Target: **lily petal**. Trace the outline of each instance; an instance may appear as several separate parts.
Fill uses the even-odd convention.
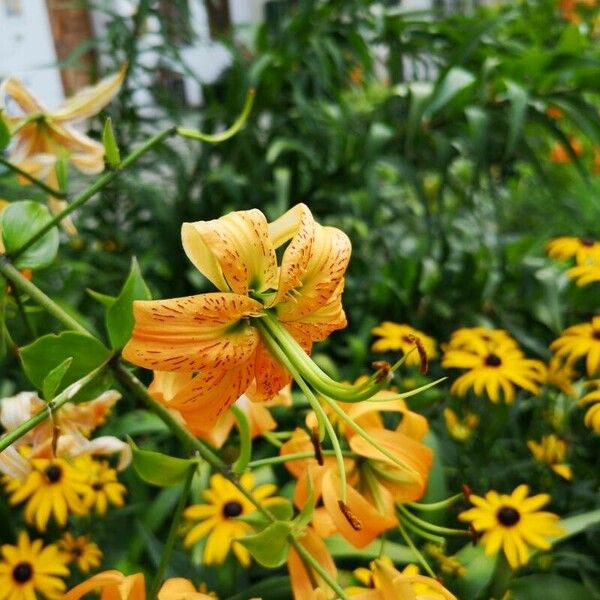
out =
[[[246,317],[258,314],[262,306],[253,299],[236,294],[211,293],[167,300],[134,302],[135,326],[130,340],[123,350],[123,357],[131,363],[150,369],[164,371],[199,371],[203,369],[224,369],[242,364],[251,358],[259,342],[259,333],[246,321]]]

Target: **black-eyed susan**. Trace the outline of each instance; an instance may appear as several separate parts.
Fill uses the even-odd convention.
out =
[[[220,474],[213,474],[210,479],[210,488],[202,492],[206,503],[191,505],[184,511],[184,518],[191,520],[200,520],[198,524],[192,526],[185,537],[184,544],[189,547],[202,538],[207,536],[203,559],[204,564],[218,564],[223,563],[231,548],[243,566],[250,565],[250,553],[234,539],[253,533],[252,526],[237,518],[255,512],[256,508],[232,483]],[[266,507],[285,501],[281,497],[272,497],[277,488],[274,484],[264,484],[254,487],[254,479],[251,473],[244,473],[240,479],[241,486],[249,492]]]
[[[372,562],[369,569],[363,568],[356,569],[353,574],[361,585],[352,586],[345,590],[350,597],[359,596],[361,600],[456,600],[455,596],[451,593],[440,583],[432,578],[419,575],[419,568],[415,565],[407,565],[402,571],[398,571],[387,557],[382,557]]]
[[[472,387],[476,395],[486,394],[492,402],[497,403],[502,397],[506,403],[512,403],[515,396],[515,387],[521,387],[535,395],[539,392],[540,384],[546,380],[546,366],[540,361],[526,358],[512,338],[505,339],[505,334],[498,335],[494,330],[489,330],[489,339],[485,340],[479,336],[477,340],[473,339],[471,345],[458,348],[449,343],[441,363],[444,368],[468,369],[468,372],[460,376],[451,386],[451,393],[464,397]]]
[[[518,344],[510,334],[506,330],[500,329],[493,329],[479,326],[477,327],[463,327],[458,329],[453,332],[448,343],[445,345],[444,350],[451,349],[463,349],[478,352],[484,352],[491,345],[499,345],[516,348],[518,349]]]
[[[589,376],[594,376],[600,369],[600,316],[595,316],[590,323],[581,323],[567,328],[558,339],[557,339],[550,345],[550,349],[559,357],[571,363],[574,363],[581,358],[585,357],[586,365],[586,369]]]
[[[81,472],[86,473],[86,481],[91,491],[86,496],[86,507],[90,509],[94,509],[97,514],[101,515],[105,514],[109,505],[120,507],[124,505],[124,497],[127,491],[125,486],[118,481],[116,470],[111,467],[107,461],[101,460],[94,460],[90,455],[81,455],[75,459],[75,463]]]
[[[479,423],[479,418],[475,413],[468,411],[464,413],[461,417],[453,410],[450,408],[445,408],[443,413],[447,431],[454,440],[462,442],[467,441],[472,435]]]
[[[436,343],[434,339],[421,331],[406,324],[402,324],[386,321],[371,330],[372,335],[381,337],[373,343],[372,348],[373,352],[378,352],[399,351],[405,354],[410,353],[407,357],[405,365],[410,366],[419,366],[421,361],[419,353],[415,351],[415,338],[419,339],[428,359],[432,359],[436,357]]]
[[[551,498],[547,493],[528,497],[529,489],[527,485],[520,485],[510,494],[499,494],[495,491],[488,491],[484,498],[471,493],[470,500],[474,507],[460,514],[459,519],[470,523],[477,533],[483,533],[481,541],[484,545],[486,555],[493,555],[502,549],[511,567],[515,569],[526,564],[529,559],[529,547],[533,546],[546,551],[552,547],[548,539],[564,532],[557,525],[559,517],[552,513],[538,510],[549,502]]]
[[[598,257],[593,260],[589,259],[582,263],[568,269],[566,274],[572,279],[574,279],[577,286],[581,287],[600,281],[600,257]]]
[[[84,499],[88,497],[91,491],[90,487],[87,483],[85,473],[81,471],[65,460],[58,458],[54,459],[31,459],[31,472],[23,481],[7,478],[5,484],[7,490],[10,494],[9,501],[13,506],[26,501],[24,512],[25,520],[29,523],[34,524],[41,531],[45,531],[49,519],[52,514],[57,524],[62,528],[66,525],[69,513],[81,515],[87,514],[88,510]]]
[[[35,599],[37,593],[50,600],[61,598],[66,587],[62,578],[69,576],[69,570],[66,566],[66,559],[60,552],[56,545],[52,544],[44,547],[42,540],[30,540],[26,532],[20,531],[16,546],[6,544],[1,547],[2,557],[0,564],[0,599],[5,600],[30,600]]]
[[[543,436],[539,442],[532,440],[527,441],[527,445],[535,459],[540,462],[549,466],[557,474],[567,480],[572,480],[572,474],[571,467],[565,462],[567,451],[567,442],[563,439],[554,434]]]
[[[573,364],[554,355],[550,360],[547,366],[546,377],[546,384],[550,385],[558,389],[568,396],[575,397],[576,393],[572,383],[577,377],[577,373],[573,366]]]
[[[592,389],[583,395],[579,402],[580,406],[588,408],[584,418],[585,425],[600,435],[600,379],[597,379],[586,382],[586,386]]]
[[[600,242],[590,237],[582,237],[562,236],[551,240],[547,242],[546,247],[547,254],[552,258],[564,260],[574,258],[578,264],[585,264],[589,259],[596,260],[600,260]]]
[[[87,573],[92,569],[98,567],[101,563],[103,554],[99,547],[95,543],[91,541],[89,537],[84,535],[76,537],[66,531],[58,542],[58,547],[65,556],[68,562],[74,562],[77,566],[80,572]]]

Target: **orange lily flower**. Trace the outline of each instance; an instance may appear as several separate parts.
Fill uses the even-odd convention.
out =
[[[118,92],[124,79],[127,67],[125,64],[118,72],[102,80],[94,86],[84,88],[68,99],[54,111],[49,110],[31,94],[19,80],[12,78],[5,79],[0,86],[0,109],[12,135],[13,140],[9,157],[10,162],[36,178],[46,181],[50,187],[57,189],[58,183],[55,168],[56,161],[62,154],[66,155],[73,166],[83,173],[90,175],[100,173],[104,168],[104,148],[102,144],[88,137],[79,131],[76,126],[82,121],[97,114]],[[51,210],[55,213],[60,211],[66,203],[50,196],[49,203]],[[7,112],[7,96],[21,109],[21,114],[14,115]]]
[[[95,575],[73,588],[63,596],[63,600],[78,600],[90,592],[101,591],[99,600],[146,600],[145,579],[142,573],[127,576],[115,570],[110,570]],[[165,581],[157,596],[158,600],[214,600],[212,596],[197,591],[193,584],[188,580],[181,578],[173,578]]]
[[[370,566],[370,570],[362,569],[355,570],[355,575],[368,587],[350,587],[345,590],[351,597],[357,600],[456,600],[456,597],[433,578],[419,575],[418,570],[414,565],[409,565],[400,573],[389,560],[384,558],[373,561]]]
[[[294,600],[304,600],[308,599],[323,600],[331,598],[333,594],[326,583],[318,573],[313,570],[303,561],[294,548],[290,547],[287,563]],[[312,528],[307,527],[296,540],[301,544],[334,580],[337,579],[337,568],[323,540],[315,532]]]
[[[349,511],[360,523],[360,529],[354,526],[340,508],[341,484],[334,457],[323,456],[323,465],[319,465],[315,459],[294,460],[285,463],[287,468],[298,480],[294,497],[297,506],[302,507],[307,500],[310,481],[317,500],[322,497],[324,506],[315,510],[312,523],[320,535],[327,536],[337,531],[355,547],[364,547],[384,531],[396,526],[398,522],[394,514],[394,503],[418,500],[423,495],[432,461],[432,451],[420,442],[429,429],[425,418],[409,410],[401,399],[389,401],[382,400],[387,396],[392,396],[392,392],[381,392],[375,396],[383,399],[342,406],[349,416],[369,434],[376,444],[372,444],[348,428],[340,429],[350,448],[358,458],[345,458],[345,470],[348,475],[347,504]],[[280,454],[285,455],[309,451],[314,447],[310,438],[303,429],[296,429],[291,439],[282,446]],[[381,415],[383,411],[400,412],[404,417],[395,431],[384,429]],[[386,450],[404,464],[404,469],[381,452],[380,448]],[[313,414],[307,420],[310,428],[313,424]]]
[[[268,407],[281,406],[290,406],[292,401],[291,396],[291,389],[288,385],[272,398],[262,403],[252,402],[252,391],[248,389],[248,394],[242,394],[235,403],[247,416],[250,428],[250,435],[252,439],[261,435],[265,432],[276,430],[277,424],[269,412]],[[224,444],[236,422],[234,415],[230,412],[223,413],[212,428],[207,430],[201,418],[199,419],[193,410],[190,415],[183,406],[180,410],[172,409],[172,411],[182,419],[188,429],[195,435],[207,441],[218,448]],[[174,396],[186,387],[193,380],[193,373],[161,372],[155,370],[153,380],[148,389],[153,398],[166,406]]]
[[[264,327],[280,328],[308,353],[314,341],[322,341],[332,332],[345,326],[347,321],[340,300],[351,249],[350,242],[344,233],[334,227],[324,227],[314,221],[308,207],[300,203],[270,224],[259,210],[237,211],[215,220],[182,224],[182,238],[184,250],[192,262],[220,291],[168,300],[134,302],[135,326],[130,340],[123,350],[123,356],[133,364],[154,370],[193,374],[188,383],[165,404],[184,413],[186,422],[201,423],[205,430],[210,429],[227,408],[252,386],[253,399],[262,401],[272,397],[291,381],[291,376],[271,353],[263,338]],[[288,243],[278,266],[275,250]]]
[[[571,156],[563,145],[557,142],[551,147],[550,160],[558,164],[567,164],[571,162]],[[580,141],[576,138],[572,136],[569,141],[569,144],[573,152],[576,156],[580,156],[583,152],[583,147]]]

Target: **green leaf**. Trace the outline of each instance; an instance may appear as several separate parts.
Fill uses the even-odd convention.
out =
[[[66,191],[68,184],[68,156],[66,152],[61,152],[59,157],[55,164],[55,171],[57,179],[59,190],[62,192]]]
[[[459,551],[455,556],[466,569],[464,577],[457,579],[455,586],[457,594],[461,598],[477,598],[489,584],[495,572],[498,555],[490,556],[486,556],[482,545],[475,546],[468,544]]]
[[[44,399],[48,402],[54,398],[56,391],[73,361],[73,357],[68,357],[56,367],[50,371],[43,381],[43,387],[42,385]]]
[[[473,84],[476,79],[473,74],[459,67],[453,67],[448,71],[443,79],[437,85],[423,114],[424,118],[429,118],[439,110],[446,106],[450,102],[461,92]]]
[[[18,250],[31,238],[32,234],[44,227],[52,218],[46,207],[34,201],[26,200],[12,203],[2,212],[2,237],[7,254],[12,254]],[[24,268],[37,269],[46,267],[52,263],[58,251],[59,237],[57,229],[53,228],[24,252],[14,261],[14,265],[20,269]]]
[[[338,534],[326,538],[325,542],[332,556],[339,558],[359,558],[364,561],[379,558],[382,553],[382,540],[375,540],[365,547],[358,549],[351,545],[343,538]],[[415,556],[413,552],[409,547],[393,542],[386,540],[383,546],[383,553],[396,563],[407,563],[414,562]]]
[[[529,98],[528,92],[521,85],[506,79],[505,84],[507,89],[506,93],[508,101],[510,102],[509,121],[509,128],[507,138],[505,153],[505,158],[509,157],[513,154],[519,139],[521,135]]]
[[[4,150],[8,145],[10,141],[11,137],[10,131],[7,124],[2,115],[2,111],[0,111],[0,152]]]
[[[134,326],[133,303],[136,300],[147,300],[151,299],[151,294],[141,274],[137,260],[133,258],[129,274],[121,291],[112,306],[107,310],[106,317],[106,325],[112,348],[116,350],[120,350],[130,338]]]
[[[141,479],[146,482],[157,486],[164,487],[176,485],[184,481],[189,473],[189,469],[198,464],[198,459],[185,459],[168,456],[158,452],[138,449],[136,445],[131,442],[132,452],[132,464],[136,472]]]
[[[289,548],[289,543],[288,536],[292,532],[293,526],[290,522],[276,521],[257,534],[235,540],[246,547],[252,556],[262,565],[269,568],[275,568],[281,566],[287,559]]]
[[[579,582],[553,574],[536,574],[516,579],[512,582],[510,587],[511,593],[511,600],[538,600],[542,595],[545,600],[564,600],[566,599],[589,598],[589,591]]]
[[[289,577],[285,576],[275,576],[267,579],[263,579],[259,582],[249,587],[245,590],[229,597],[228,600],[255,600],[258,598],[267,598],[270,600],[289,600],[292,596]]]
[[[310,476],[307,480],[308,488],[308,496],[304,505],[297,517],[294,520],[294,524],[296,531],[301,530],[308,526],[312,518],[316,502],[314,491]]]
[[[600,509],[596,509],[585,513],[560,520],[557,526],[564,530],[564,533],[556,537],[551,539],[552,544],[556,544],[564,540],[587,530],[591,527],[600,524]]]
[[[102,134],[102,142],[104,146],[106,159],[107,163],[112,167],[117,167],[120,163],[120,152],[117,144],[112,125],[112,121],[110,117],[108,117],[105,122]]]
[[[107,308],[110,308],[115,302],[117,298],[113,296],[107,295],[88,288],[86,291],[91,297]]]
[[[54,392],[59,392],[72,383],[82,378],[109,358],[110,352],[103,344],[93,337],[75,332],[68,331],[60,334],[49,334],[39,338],[30,344],[20,349],[20,356],[24,370],[27,376],[37,389],[43,389],[45,381],[52,371],[56,369],[69,358],[73,359]]]
[[[274,516],[277,521],[290,521],[293,515],[294,511],[292,504],[287,500],[269,506],[268,508],[270,513]],[[255,529],[262,530],[272,522],[259,511],[254,511],[248,514],[238,517],[238,519],[252,525]]]

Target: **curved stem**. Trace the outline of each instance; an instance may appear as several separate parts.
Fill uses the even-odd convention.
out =
[[[304,452],[292,453],[290,454],[255,460],[248,463],[248,468],[256,468],[264,466],[279,464],[299,460],[315,458],[315,454],[314,451],[306,451]],[[323,450],[322,452],[324,456],[335,456],[335,450]],[[342,456],[356,457],[356,454],[351,451],[342,451]]]
[[[177,536],[179,523],[188,498],[197,465],[193,464],[189,469],[174,514],[158,567],[153,582],[150,594],[150,600],[155,600],[158,594],[165,572],[170,560]]]
[[[248,418],[244,412],[237,406],[234,403],[230,408],[235,417],[239,429],[240,447],[239,455],[232,467],[232,472],[238,475],[244,472],[247,468],[251,458],[252,448],[252,442]]]
[[[36,178],[12,163],[1,157],[0,158],[0,163],[15,173],[29,181],[29,182],[48,194],[55,198],[62,199],[66,199],[66,193],[55,189]]]

